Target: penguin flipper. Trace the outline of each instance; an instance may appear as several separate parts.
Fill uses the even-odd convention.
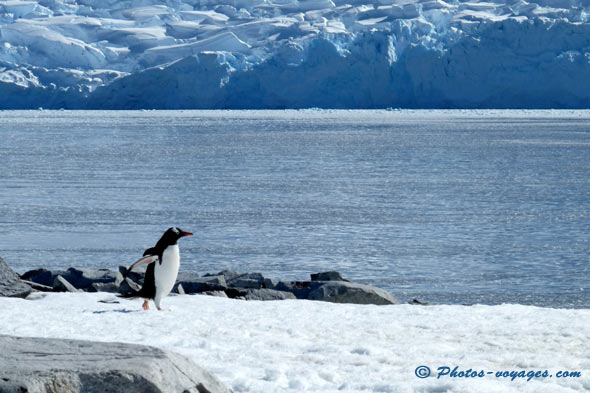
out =
[[[151,263],[159,260],[159,257],[156,255],[146,255],[148,256],[144,256],[135,262],[128,268],[128,272],[130,272],[136,268],[144,264],[149,264]]]

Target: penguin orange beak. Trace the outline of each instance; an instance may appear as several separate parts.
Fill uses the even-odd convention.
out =
[[[183,236],[191,236],[194,234],[187,232],[183,232]]]

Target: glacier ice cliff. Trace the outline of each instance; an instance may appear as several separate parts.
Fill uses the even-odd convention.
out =
[[[171,0],[163,1],[148,0],[0,0],[0,108],[174,109],[179,108],[382,108],[393,107],[420,108],[590,108],[590,4],[582,0],[483,1],[401,0]]]

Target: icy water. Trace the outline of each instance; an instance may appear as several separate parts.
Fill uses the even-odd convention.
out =
[[[66,268],[71,266],[114,269],[131,263],[158,239],[164,229],[174,224],[196,235],[181,241],[182,270],[206,273],[228,268],[239,271],[259,271],[272,278],[305,279],[314,271],[337,270],[350,279],[382,286],[402,299],[461,304],[508,302],[558,307],[590,307],[590,111],[307,111],[206,111],[94,112],[42,111],[0,112],[0,255],[19,273],[35,267]]]

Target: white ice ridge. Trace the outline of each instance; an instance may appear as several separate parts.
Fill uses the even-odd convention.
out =
[[[453,1],[433,0],[130,0],[0,0],[0,108],[280,108],[385,108],[389,107],[534,108],[577,108],[590,106],[590,4],[584,0]]]
[[[287,393],[294,392],[343,393],[370,392],[399,393],[472,392],[509,393],[557,393],[588,392],[590,388],[590,310],[552,309],[518,305],[482,306],[422,306],[402,305],[384,306],[341,304],[296,300],[262,302],[237,300],[200,295],[168,297],[162,312],[141,310],[141,300],[120,300],[114,304],[98,302],[116,298],[106,293],[53,293],[40,300],[0,298],[1,315],[0,334],[110,341],[146,344],[178,352],[191,358],[237,393]],[[458,368],[455,376],[436,377],[439,367]],[[432,374],[427,378],[419,378],[416,374],[418,366],[428,366]],[[461,377],[459,371],[485,372],[482,377]],[[558,371],[580,372],[580,376],[558,377]],[[515,377],[497,376],[497,372],[517,373]],[[540,372],[537,377],[525,377],[531,372]],[[419,369],[418,375],[424,376],[425,369]]]

